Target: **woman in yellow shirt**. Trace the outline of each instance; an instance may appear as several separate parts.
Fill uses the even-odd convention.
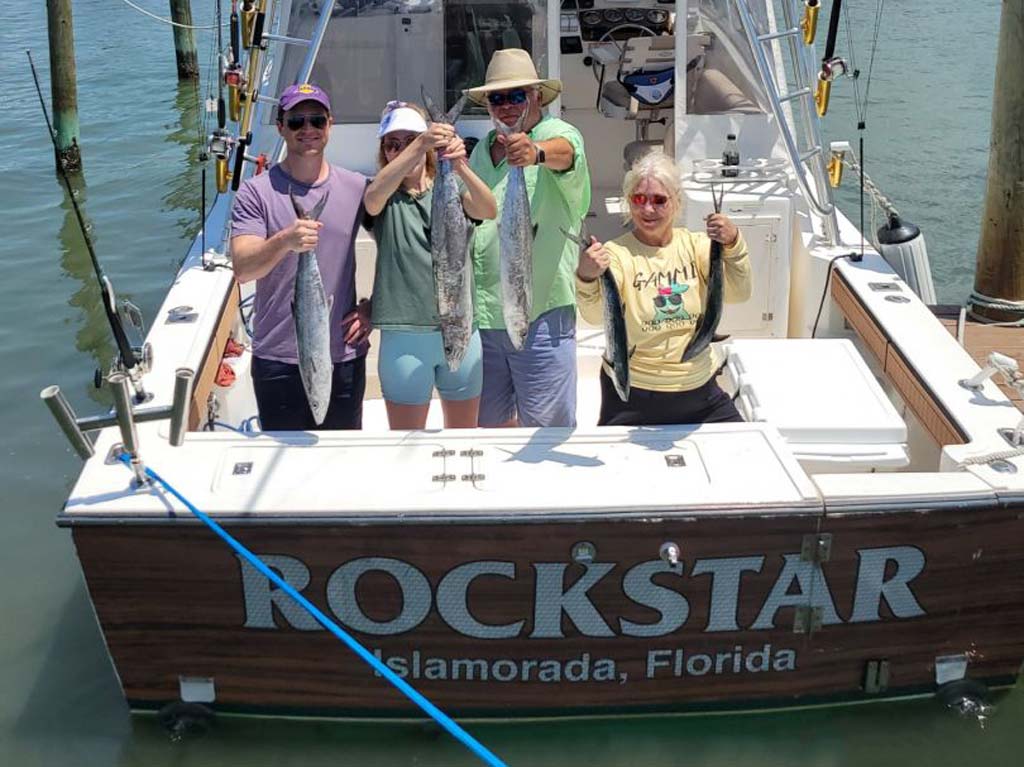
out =
[[[595,240],[581,253],[577,271],[577,300],[583,318],[598,325],[602,318],[600,275],[609,268],[621,295],[631,355],[629,365],[631,387],[628,399],[624,403],[616,392],[606,363],[601,372],[602,403],[598,425],[641,425],[735,421],[743,420],[729,397],[713,379],[722,361],[711,345],[688,361],[681,361],[705,311],[710,271],[710,240],[721,243],[725,302],[736,303],[747,300],[751,292],[751,273],[746,244],[736,225],[725,214],[715,213],[706,218],[706,234],[672,226],[682,206],[680,175],[673,160],[661,154],[650,154],[638,161],[624,177],[623,200],[627,202],[632,231],[606,244]]]

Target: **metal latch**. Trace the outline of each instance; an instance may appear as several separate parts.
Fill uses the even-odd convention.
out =
[[[809,635],[821,629],[822,623],[823,609],[819,606],[802,605],[796,607],[793,632],[799,634],[805,634]]]
[[[863,683],[863,688],[866,693],[873,694],[879,693],[887,690],[889,682],[889,661],[884,659],[868,661],[865,668],[865,673]]]
[[[832,540],[832,534],[826,533],[819,534],[808,534],[803,536],[800,555],[801,561],[823,563],[828,562],[830,559]]]

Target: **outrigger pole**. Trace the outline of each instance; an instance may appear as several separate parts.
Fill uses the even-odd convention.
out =
[[[118,350],[119,356],[116,366],[128,375],[132,382],[135,403],[140,403],[149,399],[142,385],[143,361],[129,342],[121,319],[117,312],[116,299],[112,284],[103,271],[96,254],[67,172],[62,162],[58,162],[57,167],[66,189],[90,257],[99,284],[103,307]],[[60,155],[55,134],[42,93],[36,69],[30,51],[26,52],[50,139],[55,151]]]

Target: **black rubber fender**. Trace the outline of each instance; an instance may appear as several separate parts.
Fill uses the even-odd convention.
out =
[[[937,699],[946,706],[957,711],[961,710],[961,702],[965,699],[976,701],[978,705],[988,705],[991,697],[989,689],[984,683],[968,678],[964,678],[944,683],[937,688],[936,693]]]
[[[173,740],[181,740],[187,737],[195,737],[204,735],[212,728],[215,717],[213,710],[203,704],[178,701],[163,706],[158,712],[157,718],[160,723],[170,734]]]

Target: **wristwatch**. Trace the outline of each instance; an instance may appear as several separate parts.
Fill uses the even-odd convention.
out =
[[[546,158],[545,150],[535,143],[533,146],[535,150],[536,155],[535,160],[535,165],[544,165]]]

